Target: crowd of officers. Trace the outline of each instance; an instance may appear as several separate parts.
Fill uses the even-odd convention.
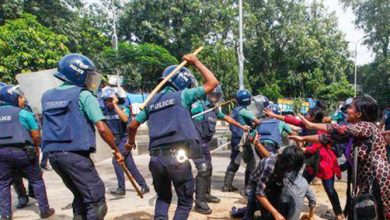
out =
[[[178,203],[173,219],[178,220],[188,219],[193,206],[195,193],[195,211],[204,214],[213,213],[207,203],[217,203],[221,200],[211,194],[212,160],[209,144],[216,131],[216,120],[223,120],[230,124],[231,138],[230,162],[226,171],[222,191],[229,192],[237,190],[233,185],[233,180],[242,160],[246,163],[244,196],[248,199],[248,206],[238,209],[233,206],[231,216],[254,220],[256,210],[261,210],[261,219],[298,219],[303,206],[303,199],[308,197],[310,210],[309,218],[313,218],[313,211],[317,201],[308,184],[316,177],[321,179],[337,219],[344,219],[349,212],[347,206],[343,214],[334,184],[334,177],[341,178],[341,170],[337,161],[338,153],[346,153],[346,158],[351,159],[350,150],[363,145],[364,140],[376,136],[371,155],[364,149],[357,161],[366,167],[368,159],[375,172],[368,173],[374,178],[372,185],[380,203],[379,212],[383,218],[390,218],[389,190],[390,170],[385,148],[384,135],[377,136],[379,129],[367,125],[377,119],[372,116],[378,109],[376,101],[367,96],[348,100],[342,108],[343,115],[347,115],[346,120],[339,125],[323,124],[324,110],[320,103],[300,118],[281,115],[277,106],[265,100],[263,104],[265,116],[261,119],[248,109],[253,96],[247,89],[239,90],[236,95],[237,105],[230,116],[224,114],[218,108],[223,98],[222,88],[213,73],[193,54],[185,55],[184,59],[198,71],[205,82],[200,87],[189,69],[182,67],[152,99],[143,110],[132,119],[130,110],[124,99],[120,98],[115,89],[107,88],[100,92],[99,99],[95,96],[100,84],[100,76],[91,60],[81,54],[70,54],[63,57],[58,64],[58,69],[54,76],[64,82],[60,86],[45,92],[42,99],[41,127],[28,104],[20,87],[2,84],[0,90],[0,210],[1,220],[12,219],[11,196],[10,188],[13,184],[19,198],[18,209],[27,206],[29,195],[38,201],[41,218],[48,218],[56,213],[49,205],[38,159],[41,150],[65,185],[74,195],[72,206],[74,219],[103,219],[108,212],[105,196],[105,187],[90,157],[96,150],[96,130],[113,151],[113,164],[119,186],[110,193],[117,195],[126,194],[123,167],[127,168],[139,186],[142,194],[148,193],[150,189],[135,164],[131,152],[136,147],[135,136],[140,125],[148,120],[150,161],[149,168],[153,178],[153,186],[157,195],[154,213],[155,220],[166,220],[172,199],[172,183],[178,198]],[[282,137],[288,135],[296,143],[282,148]],[[161,80],[167,77],[177,66],[169,66],[163,71]],[[357,176],[363,185],[358,185],[361,191],[367,190],[365,176]],[[193,160],[198,173],[194,179],[189,159]],[[336,136],[344,136],[338,149],[334,149]],[[28,196],[21,177],[29,179]],[[293,130],[288,124],[292,124],[302,128]],[[373,129],[365,133],[358,129]],[[305,172],[300,173],[305,162]],[[347,163],[345,170],[351,170]]]

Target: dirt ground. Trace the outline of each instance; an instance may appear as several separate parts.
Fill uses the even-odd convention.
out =
[[[109,191],[116,188],[116,177],[110,159],[95,163],[98,171],[106,186],[106,196],[108,207],[108,213],[105,219],[126,220],[142,220],[153,219],[153,214],[156,197],[152,184],[151,174],[148,169],[149,155],[134,156],[137,165],[141,172],[144,176],[151,189],[150,193],[146,194],[144,199],[137,198],[135,191],[131,187],[130,183],[127,182],[127,194],[123,197],[116,197],[110,194]],[[246,200],[241,196],[239,192],[225,193],[220,190],[223,184],[223,180],[226,168],[229,162],[229,151],[222,151],[213,155],[213,164],[214,168],[212,190],[212,194],[218,196],[222,201],[218,204],[209,204],[213,211],[212,215],[202,215],[192,211],[189,219],[196,220],[234,219],[230,217],[230,211],[233,206],[242,207],[246,205]],[[73,198],[72,194],[64,185],[58,176],[54,171],[44,172],[44,174],[50,206],[56,209],[56,215],[50,218],[52,220],[57,219],[72,220],[72,212],[70,204]],[[317,207],[315,211],[315,219],[333,219],[333,212],[329,201],[320,181],[311,185],[317,196]],[[21,210],[14,209],[14,219],[39,219],[39,211],[36,200],[31,200],[30,205]],[[346,184],[344,180],[336,181],[336,189],[338,193],[342,207],[344,207],[345,201],[345,194]],[[234,183],[239,189],[243,189],[244,169],[242,166],[236,176]],[[177,201],[176,197],[174,197],[170,209],[169,217],[172,219]],[[12,191],[14,208],[17,202],[14,191]],[[193,173],[196,174],[196,169]],[[308,208],[304,210],[307,212]]]

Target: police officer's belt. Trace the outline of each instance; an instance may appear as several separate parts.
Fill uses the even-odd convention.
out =
[[[17,150],[25,150],[25,145],[23,144],[9,144],[5,145],[0,145],[0,148],[4,149]]]
[[[176,156],[177,150],[184,148],[182,146],[181,148],[175,147],[167,147],[163,148],[157,148],[150,151],[150,155],[153,156],[157,156],[161,155],[166,156]]]

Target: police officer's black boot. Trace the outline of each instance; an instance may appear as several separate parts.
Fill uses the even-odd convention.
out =
[[[49,218],[51,216],[55,214],[55,209],[53,208],[49,208],[49,209],[45,211],[40,213],[40,217],[43,219],[45,218]]]
[[[211,195],[211,176],[207,176],[209,177],[206,177],[206,182],[207,180],[206,185],[207,183],[206,192],[206,201],[210,203],[219,203],[220,201],[220,199],[218,197]]]
[[[149,185],[144,185],[146,186],[142,186],[140,190],[142,195],[143,195],[150,192],[150,190],[148,186]]]
[[[209,207],[206,200],[206,192],[207,182],[205,178],[206,177],[201,177],[197,176],[196,179],[196,187],[195,191],[196,195],[195,207],[195,211],[202,214],[211,214],[212,212],[212,211]]]
[[[237,188],[232,185],[235,174],[234,172],[228,171],[227,170],[224,181],[224,185],[222,189],[223,192],[232,192],[237,190]]]
[[[27,206],[29,201],[29,198],[26,196],[20,196],[22,197],[18,197],[18,204],[16,206],[17,209],[21,209]]]
[[[29,199],[27,195],[26,190],[24,186],[22,178],[19,176],[18,176],[14,179],[13,186],[14,188],[16,193],[18,196],[18,203],[16,207],[18,209],[20,209],[26,207],[29,201]]]
[[[126,192],[124,188],[120,187],[119,187],[115,190],[110,191],[111,194],[116,195],[122,196],[126,194]]]

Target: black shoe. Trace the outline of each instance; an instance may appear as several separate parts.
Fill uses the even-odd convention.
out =
[[[241,208],[237,208],[234,206],[233,206],[230,213],[231,217],[236,218],[243,218],[245,214],[246,210],[246,207]]]
[[[28,197],[19,197],[18,199],[18,203],[16,207],[17,209],[21,209],[27,206],[28,205],[29,199]]]
[[[45,218],[47,218],[55,214],[55,209],[53,208],[49,208],[47,211],[43,212],[40,213],[40,217],[44,219]]]
[[[110,192],[111,194],[116,195],[122,196],[126,194],[126,192],[124,188],[120,187],[119,187],[115,190]]]
[[[205,198],[208,203],[219,203],[220,201],[220,199],[218,197],[208,194],[207,193]]]
[[[0,220],[12,220],[12,216],[2,216],[1,215]]]
[[[234,172],[228,171],[227,171],[225,175],[224,182],[224,187],[222,189],[223,192],[232,192],[237,190],[237,188],[232,185],[235,174]]]
[[[233,192],[238,190],[239,189],[234,186],[223,186],[222,189],[223,192]]]
[[[150,190],[148,186],[146,185],[144,186],[142,186],[140,192],[141,190],[141,194],[143,195],[150,192]]]
[[[199,201],[201,202],[196,202],[195,205],[195,211],[202,214],[211,214],[212,212],[212,211],[209,207],[205,201]]]

